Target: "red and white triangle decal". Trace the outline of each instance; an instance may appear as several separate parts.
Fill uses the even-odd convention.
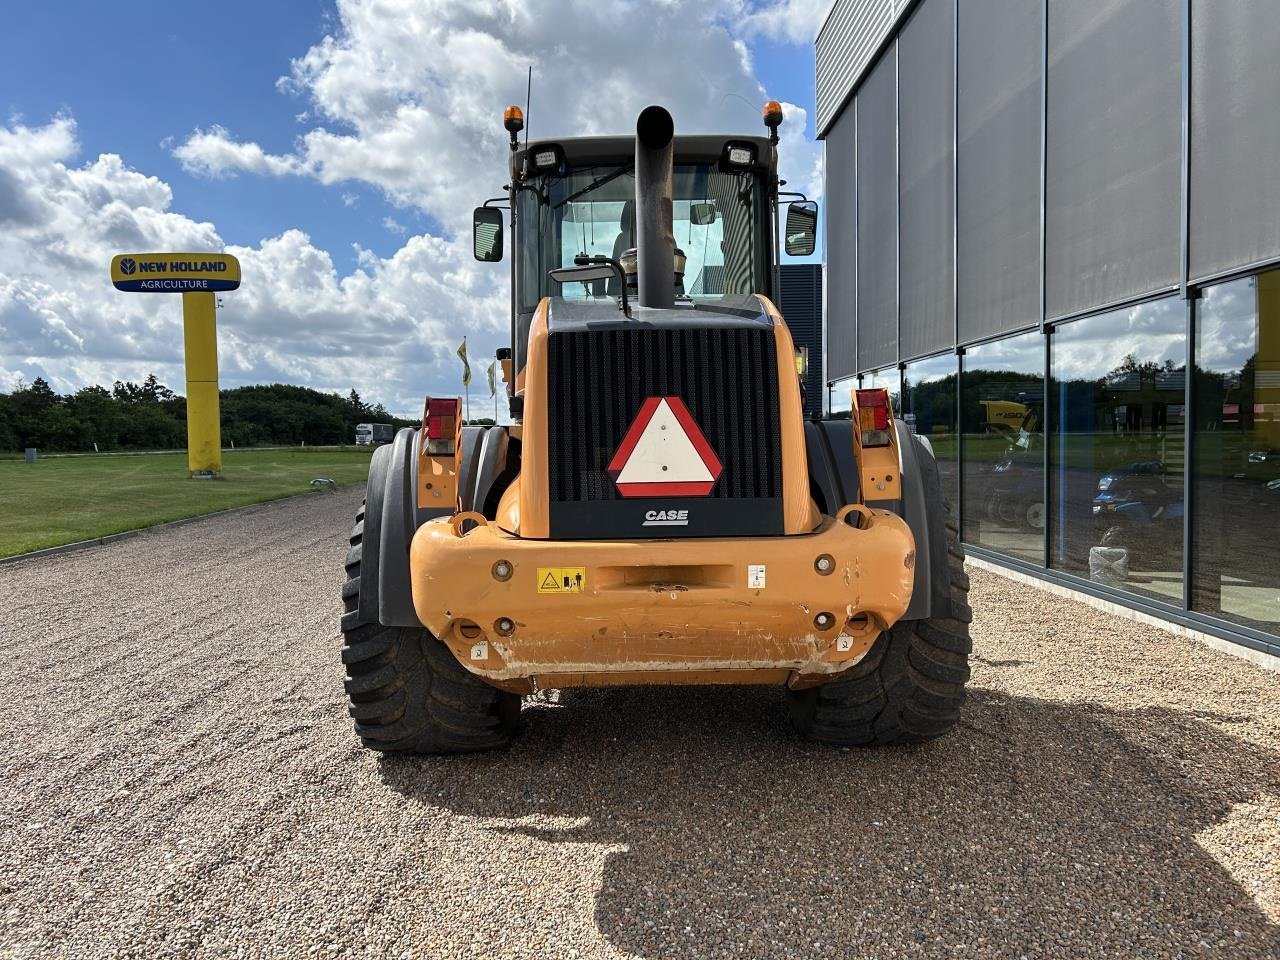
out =
[[[646,399],[607,468],[623,497],[707,496],[724,468],[680,397],[666,396]]]

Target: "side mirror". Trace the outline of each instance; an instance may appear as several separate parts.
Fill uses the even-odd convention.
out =
[[[502,228],[503,210],[495,207],[480,207],[473,210],[473,252],[475,260],[483,262],[500,262],[503,256]]]
[[[693,225],[704,226],[708,226],[716,221],[717,213],[715,204],[712,202],[701,202],[699,203],[692,203],[690,207],[690,218]]]
[[[786,220],[784,244],[786,253],[791,256],[809,256],[815,251],[816,241],[818,207],[815,201],[802,200],[789,203]]]

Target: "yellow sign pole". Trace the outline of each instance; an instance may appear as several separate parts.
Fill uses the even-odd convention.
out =
[[[191,476],[216,476],[222,471],[216,328],[216,293],[183,292],[183,306],[187,409],[188,465]]]

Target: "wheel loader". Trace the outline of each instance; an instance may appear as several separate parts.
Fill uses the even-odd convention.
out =
[[[366,498],[349,541],[342,622],[346,693],[357,736],[372,750],[445,753],[502,747],[518,730],[522,697],[544,690],[608,685],[723,684],[777,686],[799,735],[827,744],[863,746],[935,738],[956,724],[969,674],[968,585],[958,533],[929,444],[896,419],[885,390],[854,390],[850,418],[805,419],[796,347],[777,308],[778,247],[795,256],[814,252],[818,208],[777,178],[780,106],[771,100],[762,111],[767,135],[676,135],[671,115],[658,105],[640,112],[634,134],[518,141],[524,118],[516,106],[505,110],[510,183],[474,213],[474,255],[482,263],[503,260],[504,226],[511,238],[511,344],[498,352],[513,424],[464,426],[459,397],[429,397],[420,429],[405,429],[372,456]]]

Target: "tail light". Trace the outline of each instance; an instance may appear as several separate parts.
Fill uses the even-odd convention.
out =
[[[424,420],[428,454],[436,456],[450,456],[455,455],[461,405],[460,398],[450,398],[438,399],[432,398],[427,401],[426,416]]]
[[[887,388],[856,390],[856,404],[863,447],[881,447],[890,445],[890,403]]]

